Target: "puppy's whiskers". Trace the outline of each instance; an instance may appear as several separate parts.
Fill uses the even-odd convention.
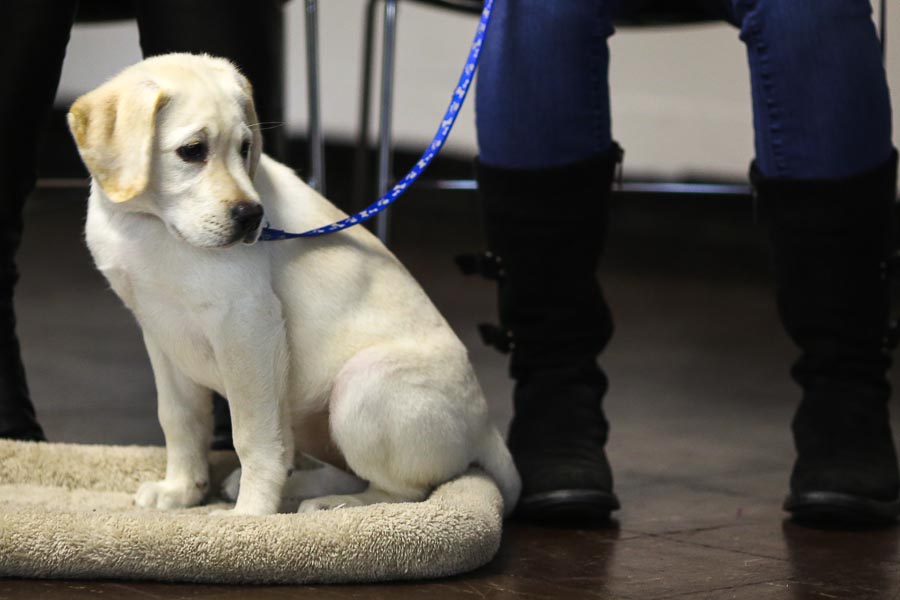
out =
[[[253,124],[247,125],[252,129],[256,129],[260,131],[268,130],[286,126],[286,122],[259,122]]]

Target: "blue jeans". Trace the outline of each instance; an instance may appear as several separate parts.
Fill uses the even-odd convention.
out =
[[[746,46],[751,76],[757,166],[765,176],[789,179],[833,179],[860,174],[885,162],[891,151],[891,111],[885,73],[869,0],[724,0]],[[476,109],[480,158],[487,165],[505,168],[540,168],[566,165],[608,150],[611,142],[607,39],[612,35],[617,0],[496,0],[495,11],[483,52],[476,97]]]

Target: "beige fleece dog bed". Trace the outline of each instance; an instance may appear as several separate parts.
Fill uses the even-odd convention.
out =
[[[132,495],[141,482],[161,479],[165,471],[165,452],[163,448],[43,444],[0,440],[0,576],[51,578],[113,578],[215,583],[303,583],[364,582],[442,577],[471,570],[489,562],[500,545],[503,500],[491,479],[475,470],[437,488],[426,501],[418,503],[384,504],[307,514],[282,514],[265,517],[209,517],[207,513],[223,504],[173,511],[142,509],[133,506]],[[212,482],[215,490],[237,464],[234,453],[212,453]]]

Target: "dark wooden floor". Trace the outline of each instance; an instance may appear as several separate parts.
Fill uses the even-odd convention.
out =
[[[609,449],[623,506],[613,527],[600,530],[565,530],[508,524],[499,557],[479,571],[443,581],[370,586],[267,587],[245,588],[130,582],[32,581],[0,580],[0,599],[165,598],[497,598],[519,596],[527,598],[900,599],[900,558],[897,529],[873,532],[820,532],[790,524],[780,509],[793,454],[787,425],[798,394],[786,374],[793,350],[777,324],[768,281],[764,244],[745,203],[637,199],[617,206],[614,234],[602,277],[617,319],[617,333],[602,361],[612,380],[606,408],[613,427]],[[84,208],[80,193],[44,192],[30,206],[19,299],[20,329],[34,397],[48,434],[55,441],[157,444],[163,439],[156,421],[152,378],[136,326],[90,265],[80,234]],[[493,291],[487,282],[463,279],[450,264],[454,252],[480,245],[475,198],[459,194],[451,204],[424,196],[403,201],[395,223],[396,249],[469,346],[497,422],[504,427],[511,414],[504,358],[478,344],[473,324],[493,319]]]

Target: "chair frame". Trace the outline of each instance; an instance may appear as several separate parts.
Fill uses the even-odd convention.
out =
[[[319,65],[318,6],[317,0],[305,0],[306,59],[307,75],[309,146],[310,173],[309,184],[319,192],[325,195],[325,168],[324,137],[322,128],[320,74]]]

